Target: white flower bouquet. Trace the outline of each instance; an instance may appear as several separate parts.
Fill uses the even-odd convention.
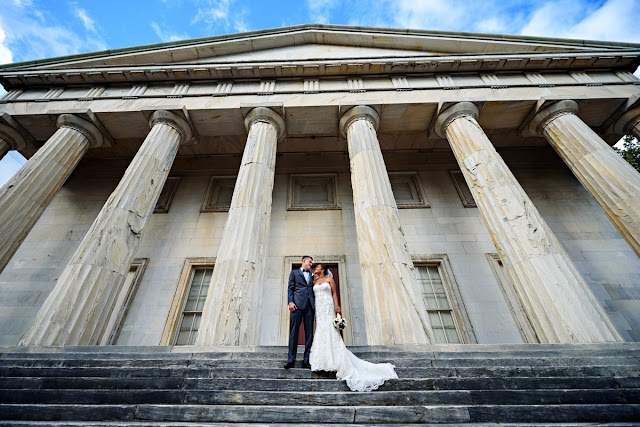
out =
[[[339,331],[341,331],[345,328],[347,323],[346,319],[342,317],[340,313],[337,313],[337,314],[333,322],[334,323],[334,327]]]

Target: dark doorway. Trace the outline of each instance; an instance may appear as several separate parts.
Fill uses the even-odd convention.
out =
[[[338,263],[324,262],[322,264],[330,270],[333,275],[333,278],[336,284],[336,289],[338,300],[338,302],[341,306],[340,287],[339,274]],[[298,337],[298,345],[304,345],[305,341],[304,325],[301,324]],[[301,268],[301,263],[292,264],[292,271]],[[313,270],[316,264],[314,262],[312,269]]]

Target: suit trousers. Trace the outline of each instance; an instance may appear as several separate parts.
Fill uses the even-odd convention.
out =
[[[305,339],[305,346],[303,363],[309,363],[309,356],[313,339],[313,330],[315,311],[310,303],[303,309],[297,309],[293,312],[290,313],[290,332],[288,348],[288,363],[294,363],[296,359],[297,349],[297,344],[299,333],[300,325],[304,323]]]

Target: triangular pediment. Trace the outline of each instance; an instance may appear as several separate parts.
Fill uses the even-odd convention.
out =
[[[207,58],[203,58],[193,61],[185,61],[188,63],[203,63],[214,64],[218,63],[280,61],[321,60],[380,58],[409,57],[442,54],[438,52],[420,51],[414,50],[351,46],[323,44],[306,44],[308,45],[289,46],[225,55],[214,56]]]
[[[640,48],[640,45],[514,36],[411,30],[403,30],[326,25],[302,25],[292,27],[189,40],[57,58],[0,66],[0,73],[15,70],[73,69],[95,67],[155,66],[161,65],[244,62],[267,62],[277,60],[330,60],[354,58],[390,58],[426,56],[467,55],[525,54],[571,52],[582,53],[593,51],[611,51]]]

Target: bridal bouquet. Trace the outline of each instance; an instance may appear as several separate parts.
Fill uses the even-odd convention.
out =
[[[334,323],[334,327],[339,331],[341,331],[345,328],[347,323],[346,319],[342,317],[340,313],[338,313],[335,318],[333,322]]]

